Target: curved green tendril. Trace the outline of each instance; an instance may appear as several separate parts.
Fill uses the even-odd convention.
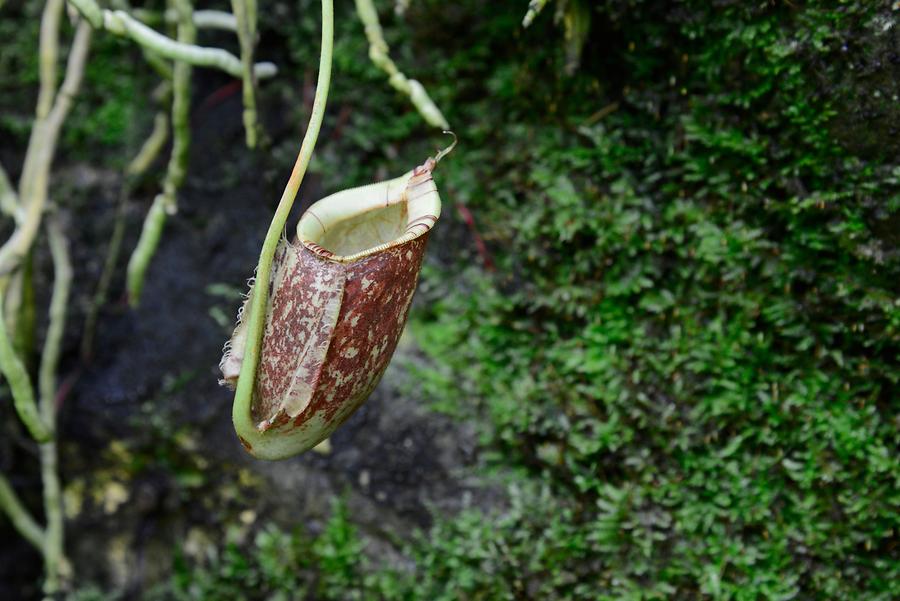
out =
[[[375,65],[389,76],[388,84],[408,97],[420,114],[428,124],[446,130],[450,127],[446,119],[419,81],[409,78],[403,73],[399,69],[390,57],[389,53],[390,49],[385,39],[376,8],[372,0],[356,0],[357,13],[364,27],[369,44],[369,57]]]
[[[256,431],[250,412],[265,323],[272,264],[276,248],[281,237],[290,211],[310,161],[323,120],[330,84],[333,48],[333,0],[322,0],[322,38],[319,71],[315,97],[308,127],[303,139],[296,163],[278,205],[264,240],[248,307],[249,315],[244,315],[247,325],[247,340],[234,399],[232,416],[235,428],[239,435]]]

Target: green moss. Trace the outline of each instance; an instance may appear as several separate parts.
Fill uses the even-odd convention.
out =
[[[348,601],[361,598],[364,588],[362,573],[365,563],[361,555],[362,544],[349,520],[346,507],[341,501],[336,501],[330,518],[319,535],[313,536],[299,528],[289,534],[269,525],[258,532],[249,548],[242,548],[236,544],[230,544],[201,563],[187,561],[182,557],[176,558],[175,575],[170,586],[159,589],[150,597],[163,599],[192,600],[219,599],[251,599],[282,600],[312,598],[325,600]]]
[[[64,127],[64,149],[76,153],[79,158],[122,170],[127,162],[129,153],[121,151],[140,142],[151,128],[153,101],[152,96],[153,74],[141,57],[140,52],[130,42],[102,32],[93,36],[90,60],[87,65],[82,90]],[[111,163],[110,156],[116,157]]]
[[[900,596],[900,563],[896,558],[898,465],[896,419],[900,260],[896,251],[900,176],[891,136],[870,138],[861,121],[873,105],[888,132],[896,128],[895,103],[872,103],[869,91],[892,92],[890,52],[897,45],[889,8],[857,3],[663,3],[617,0],[591,3],[591,28],[577,72],[565,75],[566,51],[550,18],[540,18],[525,32],[519,26],[525,2],[510,2],[487,13],[479,2],[414,2],[405,24],[387,22],[399,62],[426,85],[461,137],[460,149],[437,175],[449,205],[464,203],[473,211],[498,269],[484,274],[473,250],[463,266],[425,268],[427,299],[413,321],[417,338],[435,365],[419,375],[435,408],[481,424],[484,468],[508,474],[510,505],[487,514],[474,510],[447,517],[407,548],[410,566],[388,570],[347,563],[360,549],[344,523],[327,530],[338,539],[309,546],[329,594],[396,599],[791,599],[888,599]],[[403,144],[419,122],[366,61],[362,32],[342,31],[336,53],[337,81],[332,107],[350,107],[340,140],[327,145],[318,164],[328,184],[369,180],[375,166],[419,159],[424,149]],[[290,39],[297,60],[312,65],[313,20]],[[450,209],[442,226],[468,246],[475,246]]]
[[[638,10],[640,2],[598,3],[593,25],[606,35],[589,43],[582,71],[569,80],[533,68],[527,55],[472,78],[512,90],[528,68],[528,95],[476,102],[466,112],[496,126],[482,135],[462,134],[471,147],[493,149],[488,166],[464,147],[444,181],[451,197],[473,204],[501,268],[495,278],[452,276],[443,298],[435,298],[417,324],[423,346],[445,368],[429,380],[441,407],[478,420],[492,449],[489,463],[522,470],[549,488],[524,488],[527,510],[513,508],[484,528],[466,514],[439,527],[419,550],[429,560],[417,567],[416,599],[461,587],[474,598],[514,598],[524,590],[543,598],[816,598],[888,599],[896,596],[900,566],[891,549],[896,535],[897,427],[889,408],[897,396],[898,308],[895,298],[900,265],[888,224],[897,222],[896,154],[863,152],[832,133],[839,116],[838,99],[823,92],[822,81],[847,83],[838,55],[851,31],[883,18],[886,10],[843,4],[812,6],[688,3],[676,11]],[[545,88],[558,89],[541,113],[517,114]],[[614,102],[619,107],[597,122],[585,116]],[[477,547],[503,551],[478,556],[468,545],[479,536],[488,538]],[[456,554],[467,557],[466,569],[458,568]]]

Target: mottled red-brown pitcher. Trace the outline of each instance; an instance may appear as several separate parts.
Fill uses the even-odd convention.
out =
[[[246,449],[255,456],[267,459],[283,458],[311,448],[329,436],[370,396],[388,365],[404,327],[417,282],[430,230],[440,216],[440,200],[432,174],[436,161],[430,158],[425,164],[396,179],[340,192],[315,203],[302,215],[294,244],[282,239],[273,263],[265,327],[249,419],[234,424]],[[246,336],[243,322],[237,326],[220,365],[224,382],[235,386],[240,371]]]

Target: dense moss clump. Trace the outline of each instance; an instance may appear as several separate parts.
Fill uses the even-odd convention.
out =
[[[496,464],[528,473],[510,510],[491,519],[467,514],[440,526],[420,549],[411,589],[424,598],[543,598],[600,599],[647,598],[888,599],[900,596],[897,388],[900,261],[897,249],[900,167],[897,162],[898,35],[895,9],[874,3],[620,2],[593,2],[591,33],[577,74],[563,77],[564,50],[546,43],[555,36],[548,18],[522,34],[513,18],[486,19],[473,4],[452,12],[470,25],[471,39],[445,41],[456,55],[433,63],[436,81],[454,82],[442,95],[452,123],[463,124],[463,146],[446,189],[477,213],[499,269],[486,278],[466,272],[464,293],[456,280],[420,319],[420,338],[448,376],[430,378],[445,407],[481,421]],[[435,11],[433,28],[452,27],[451,16]]]

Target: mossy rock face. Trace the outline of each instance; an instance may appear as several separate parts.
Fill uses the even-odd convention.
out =
[[[831,102],[836,112],[831,123],[831,130],[842,146],[852,153],[870,158],[895,156],[900,150],[900,22],[900,10],[885,6],[880,10],[856,15],[835,37],[828,52],[817,56],[810,66],[821,87],[819,93]]]

